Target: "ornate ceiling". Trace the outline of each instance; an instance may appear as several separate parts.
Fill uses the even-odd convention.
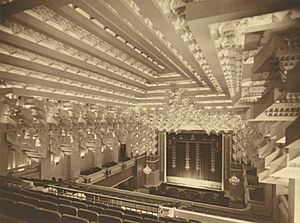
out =
[[[262,35],[258,48],[251,50],[245,50],[246,34],[265,30],[273,24],[280,24],[298,21],[300,16],[298,10],[289,10],[300,4],[292,0],[283,5],[280,1],[269,0],[262,6],[254,2],[249,4],[254,8],[246,10],[249,5],[235,5],[235,0],[229,1],[231,7],[218,8],[226,1],[150,0],[96,0],[92,1],[78,0],[49,1],[35,0],[6,0],[1,1],[0,52],[1,65],[0,76],[2,92],[82,102],[85,103],[124,106],[129,107],[139,106],[148,108],[163,107],[168,100],[167,92],[174,83],[178,89],[186,89],[186,94],[192,96],[195,103],[201,108],[225,110],[231,109],[236,95],[242,96],[241,102],[254,102],[259,98],[264,90],[264,81],[251,81],[245,72],[253,62],[253,58],[264,43],[268,35]]]

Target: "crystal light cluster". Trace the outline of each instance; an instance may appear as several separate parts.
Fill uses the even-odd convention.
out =
[[[176,132],[180,132],[186,126],[195,126],[199,129],[204,130],[209,134],[214,133],[218,133],[225,132],[223,133],[235,132],[245,128],[246,123],[239,115],[235,115],[230,112],[209,112],[199,108],[194,102],[192,95],[186,95],[187,91],[183,89],[178,89],[173,85],[167,95],[167,102],[162,109],[150,110],[145,110],[140,112],[139,118],[146,124],[159,131]]]

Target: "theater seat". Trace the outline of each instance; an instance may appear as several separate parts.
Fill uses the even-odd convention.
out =
[[[129,220],[137,222],[143,222],[143,217],[135,215],[125,214],[123,216],[123,220]]]
[[[82,202],[74,201],[72,202],[72,206],[74,206],[78,208],[87,209],[88,207],[88,205]]]
[[[90,222],[94,221],[92,222],[98,222],[99,214],[96,212],[85,209],[79,209],[78,212],[78,216],[89,220]]]
[[[5,191],[1,189],[0,192],[0,197],[5,198],[10,198],[11,197],[11,193],[7,191]]]
[[[61,218],[61,223],[89,223],[89,220],[88,220],[84,218],[74,216],[66,214],[63,214]]]
[[[34,205],[29,204],[24,202],[16,202],[15,209],[14,208],[16,216],[16,217],[22,220],[27,221],[31,221],[35,218],[36,210],[37,207]]]
[[[25,201],[27,203],[34,205],[38,207],[40,204],[40,200],[36,198],[28,197],[30,196],[25,196],[24,202]]]
[[[61,219],[61,214],[59,212],[51,210],[44,209],[42,208],[38,208],[36,212],[35,221],[37,223],[60,223]]]
[[[108,207],[107,208],[107,209],[116,210],[122,212],[123,212],[123,209],[119,207],[114,206],[110,206]]]
[[[66,199],[62,198],[58,198],[57,202],[59,203],[57,204],[61,204],[72,205],[72,204],[71,200]]]
[[[104,209],[110,208],[108,206],[108,205],[100,203],[95,203],[95,205],[96,205],[103,208]]]
[[[32,191],[28,191],[26,194],[26,196],[33,197],[31,198],[36,198],[40,200],[44,200],[44,194],[37,192]]]
[[[100,207],[93,205],[89,205],[88,209],[92,211],[97,212],[99,214],[101,214],[102,213],[104,209],[101,207]]]
[[[84,203],[88,205],[94,205],[94,202],[90,200],[84,200]]]
[[[171,223],[177,223],[178,221],[178,220],[173,218],[167,217],[160,217],[159,220],[164,222]]]
[[[15,193],[11,193],[11,197],[10,198],[15,201],[17,202],[18,201],[24,201],[25,200],[25,196],[19,193],[13,192]]]
[[[115,210],[110,209],[106,209],[102,211],[103,214],[111,216],[117,217],[122,219],[123,217],[123,212]]]
[[[144,218],[143,221],[143,223],[163,223],[163,221],[161,221],[153,219],[148,218]]]
[[[123,223],[141,223],[139,222],[128,220],[123,220]]]
[[[77,216],[78,209],[72,206],[67,205],[63,204],[59,204],[58,207],[58,211],[62,214],[66,214],[70,215]]]
[[[10,199],[6,198],[0,198],[0,214],[11,216],[13,215],[15,208],[16,202]]]
[[[58,205],[55,203],[48,201],[40,201],[40,207],[46,209],[56,211],[58,210]]]
[[[44,200],[49,201],[55,203],[57,203],[57,197],[48,195],[44,195]]]
[[[150,219],[157,220],[157,216],[150,214],[143,213],[140,215],[144,218]]]
[[[139,212],[134,211],[125,209],[124,211],[123,209],[123,213],[126,214],[130,215],[141,216]]]
[[[122,223],[122,219],[117,217],[107,215],[103,214],[104,215],[100,215],[99,218],[99,223]]]

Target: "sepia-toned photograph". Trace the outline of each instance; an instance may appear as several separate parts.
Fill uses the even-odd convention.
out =
[[[0,223],[300,223],[300,0],[0,0]]]

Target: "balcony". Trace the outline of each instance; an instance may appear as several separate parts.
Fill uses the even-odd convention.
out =
[[[119,180],[120,181],[124,180],[124,178],[132,176],[133,170],[134,165],[135,167],[135,158],[133,158],[129,160],[124,162],[121,162],[117,164],[110,167],[104,167],[100,170],[96,172],[87,175],[83,175],[81,174],[79,179],[75,182],[80,183],[86,183],[92,185],[90,184],[105,185],[111,186],[115,185],[113,183],[117,184]],[[124,177],[123,175],[124,172]]]

